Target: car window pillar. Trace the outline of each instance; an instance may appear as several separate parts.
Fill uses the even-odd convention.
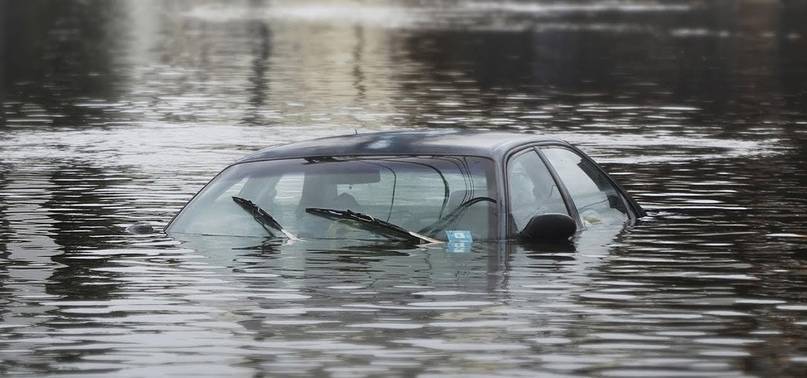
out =
[[[594,171],[590,172],[585,171],[582,167],[580,168],[585,175],[592,179],[592,174],[596,173],[600,178],[604,179],[617,196],[624,208],[624,213],[629,223],[634,225],[639,216],[643,216],[643,212],[640,207],[628,196],[622,187],[618,184],[595,162],[584,153],[577,149],[571,146],[550,144],[542,146],[538,149],[542,150],[547,150],[551,149],[567,151],[577,157],[582,161],[587,163]],[[547,164],[556,175],[557,171],[551,160],[544,151],[539,151]],[[570,197],[570,202],[577,207],[569,191]],[[578,220],[582,222],[582,215],[578,215]],[[601,190],[602,190],[596,182],[592,181]]]
[[[575,221],[579,229],[583,229],[583,223],[576,206],[569,191],[559,176],[554,166],[549,161],[540,148],[534,147],[533,149],[538,155],[543,163],[547,168],[561,194],[569,214]]]
[[[568,191],[559,178],[558,174],[547,160],[541,153],[538,146],[532,145],[523,148],[511,151],[507,156],[504,163],[503,180],[505,185],[503,192],[506,199],[506,205],[504,209],[504,215],[506,218],[500,223],[505,223],[505,227],[508,237],[513,237],[519,232],[512,216],[512,204],[513,200],[511,194],[512,184],[509,177],[511,166],[514,160],[526,154],[535,154],[539,161],[549,173],[553,182],[557,188],[568,215],[574,219],[580,229],[582,226],[582,221]]]

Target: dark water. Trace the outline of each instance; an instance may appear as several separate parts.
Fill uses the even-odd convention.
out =
[[[807,5],[799,1],[639,1],[537,2],[515,1],[378,2],[320,1],[161,2],[141,1],[3,1],[0,9],[0,375],[186,375],[471,376],[804,376],[807,372]],[[122,229],[138,221],[162,226],[212,175],[243,154],[271,144],[357,131],[444,127],[496,128],[555,134],[581,146],[616,176],[652,214],[644,223],[619,235],[586,235],[572,247],[534,248],[503,244],[479,245],[470,253],[450,253],[440,248],[408,249],[393,245],[263,244],[251,240],[199,239],[182,243],[160,234],[133,236]]]

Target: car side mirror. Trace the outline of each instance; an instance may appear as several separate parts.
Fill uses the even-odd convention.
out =
[[[518,236],[520,240],[529,242],[562,241],[567,240],[577,232],[577,225],[575,220],[566,214],[551,213],[537,215],[532,218]]]

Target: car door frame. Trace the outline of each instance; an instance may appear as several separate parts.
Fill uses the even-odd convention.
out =
[[[512,229],[512,223],[510,219],[510,188],[508,174],[508,167],[511,159],[531,151],[537,154],[550,173],[563,199],[570,217],[574,218],[579,230],[583,230],[584,226],[572,196],[559,176],[554,166],[541,150],[542,148],[557,147],[571,151],[594,166],[608,181],[616,190],[628,209],[628,225],[635,225],[639,218],[645,216],[645,212],[638,203],[629,196],[622,186],[617,183],[602,167],[581,150],[567,143],[559,141],[545,141],[518,146],[508,151],[502,163],[503,196],[505,200],[501,234],[510,239],[517,237],[518,230]]]

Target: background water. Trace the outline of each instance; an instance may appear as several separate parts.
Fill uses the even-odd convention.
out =
[[[450,376],[454,375],[553,376],[805,376],[807,369],[807,7],[802,1],[442,1],[1,1],[0,15],[0,374],[211,375]],[[644,223],[619,235],[586,235],[573,246],[525,248],[506,244],[479,245],[470,253],[450,253],[440,248],[408,249],[393,245],[260,244],[250,240],[173,240],[160,234],[133,236],[122,230],[137,221],[163,225],[214,174],[241,155],[269,145],[327,135],[392,129],[450,127],[491,128],[552,134],[576,143],[604,164],[652,215]]]

